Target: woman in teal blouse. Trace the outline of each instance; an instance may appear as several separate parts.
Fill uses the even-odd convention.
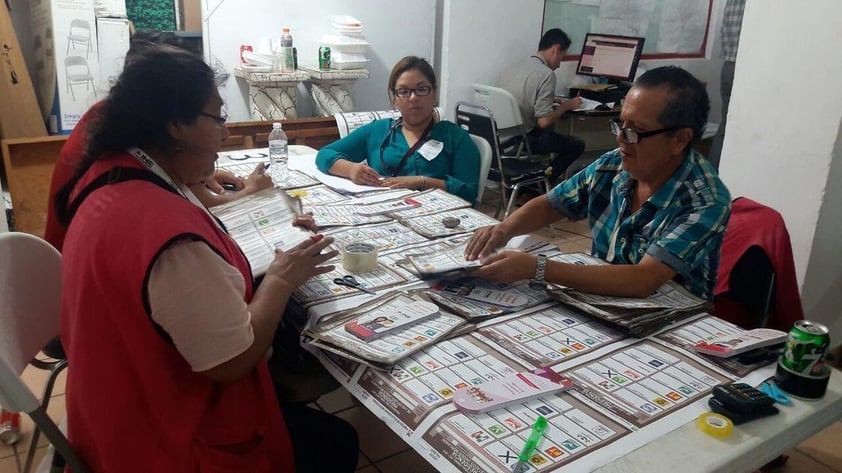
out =
[[[356,130],[347,136],[324,147],[319,151],[316,160],[318,168],[323,172],[348,178],[355,184],[419,190],[439,188],[473,203],[477,196],[480,161],[479,152],[467,132],[452,122],[438,120],[434,109],[437,101],[436,73],[426,60],[409,55],[398,62],[390,74],[388,88],[391,101],[401,113],[401,118],[377,120]]]

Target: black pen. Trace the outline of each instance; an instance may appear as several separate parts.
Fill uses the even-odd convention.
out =
[[[264,174],[268,169],[270,166],[271,162],[266,162],[262,170],[261,169],[260,174]]]

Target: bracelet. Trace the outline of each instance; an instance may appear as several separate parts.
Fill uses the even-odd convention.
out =
[[[420,190],[425,190],[427,189],[426,178],[426,177],[422,175],[422,189]]]

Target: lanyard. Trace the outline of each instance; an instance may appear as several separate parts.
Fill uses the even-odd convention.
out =
[[[396,177],[407,162],[408,158],[420,148],[428,138],[435,121],[436,120],[432,119],[418,140],[403,156],[397,168],[393,171],[390,167],[386,165],[383,156],[383,152],[387,145],[390,138],[397,126],[399,126],[402,122],[402,118],[398,118],[392,125],[387,134],[380,147],[379,157],[384,170],[391,173],[392,177]]]
[[[136,147],[131,147],[126,151],[144,165],[153,173],[162,179],[182,196],[205,211],[211,218],[219,228],[225,232],[224,228],[220,225],[218,221],[187,186],[181,186],[177,185],[161,166],[156,163],[151,157],[142,150]]]

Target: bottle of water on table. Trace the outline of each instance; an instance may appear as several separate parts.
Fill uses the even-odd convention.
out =
[[[273,123],[273,128],[268,138],[269,146],[269,155],[271,164],[270,169],[272,179],[276,185],[281,185],[285,183],[288,178],[288,139],[285,133],[282,129],[281,123]]]

